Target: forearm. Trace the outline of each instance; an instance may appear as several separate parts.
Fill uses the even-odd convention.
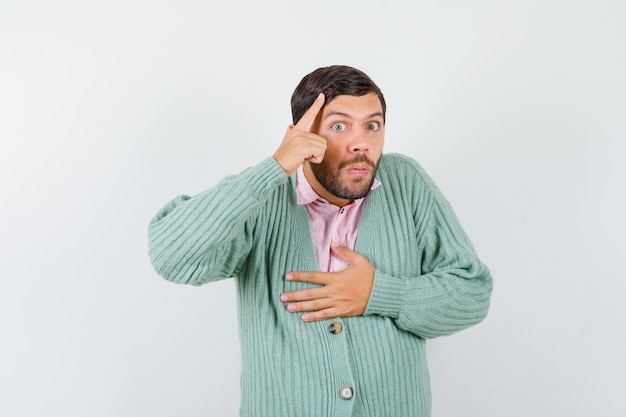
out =
[[[492,287],[492,277],[487,268],[477,260],[470,268],[457,270],[443,270],[415,277],[396,277],[376,271],[374,285],[365,314],[376,314],[394,318],[398,327],[424,338],[432,338],[451,334],[481,322],[488,312]]]
[[[214,187],[194,197],[180,196],[171,201],[159,211],[149,224],[148,231],[150,259],[157,272],[165,278],[178,283],[201,284],[212,280],[233,276],[239,263],[246,255],[250,249],[251,231],[247,224],[254,212],[265,200],[274,188],[286,181],[284,171],[271,157],[236,176],[227,177]]]
[[[372,293],[365,314],[377,314],[394,318],[398,327],[426,338],[447,335],[471,326],[483,320],[488,312],[492,287],[492,277],[488,269],[479,259],[470,241],[449,204],[429,177],[423,174],[422,192],[413,194],[419,197],[414,204],[418,207],[414,215],[417,247],[413,253],[417,263],[407,263],[410,267],[404,271],[388,266],[376,272]],[[371,255],[376,256],[378,251],[374,250]]]

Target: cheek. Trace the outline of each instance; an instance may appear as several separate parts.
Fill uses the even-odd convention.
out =
[[[373,145],[372,143],[371,149],[376,153],[381,154],[382,152],[383,147],[384,143],[384,137],[377,137],[372,141]]]
[[[331,141],[327,141],[327,146],[326,148],[324,162],[328,161],[329,165],[333,163],[331,162],[341,159],[342,151],[342,149],[341,149]]]

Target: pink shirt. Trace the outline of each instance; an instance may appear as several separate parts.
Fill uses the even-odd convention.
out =
[[[297,203],[306,205],[310,221],[311,232],[320,271],[327,272],[341,271],[348,267],[347,261],[331,252],[330,246],[331,241],[338,245],[347,247],[353,250],[356,242],[360,217],[364,198],[358,199],[341,208],[330,203],[315,192],[304,175],[303,165],[296,172],[296,181]],[[376,178],[371,186],[372,190],[382,184]]]

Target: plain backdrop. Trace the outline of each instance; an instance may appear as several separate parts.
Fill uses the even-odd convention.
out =
[[[291,120],[289,97],[302,76],[321,66],[344,63],[364,70],[382,88],[388,103],[386,150],[414,156],[430,173],[450,201],[496,281],[489,318],[475,328],[428,342],[434,417],[625,416],[626,375],[624,239],[626,127],[626,4],[622,0],[406,1],[337,0],[299,1],[208,0],[0,1],[0,415],[8,417],[234,416],[238,414],[240,360],[234,280],[225,280],[197,288],[170,284],[152,270],[147,255],[146,225],[159,208],[178,194],[196,194],[272,154]]]

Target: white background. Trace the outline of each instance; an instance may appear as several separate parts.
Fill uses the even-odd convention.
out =
[[[492,308],[486,322],[459,334],[428,342],[435,417],[625,416],[626,367],[624,241],[626,126],[626,5],[622,0],[424,1],[318,0],[314,1],[27,1],[0,1],[0,416],[235,416],[238,412],[240,370],[234,283],[230,279],[198,288],[173,285],[158,277],[147,261],[146,224],[162,205],[179,193],[194,194],[274,153],[290,120],[289,98],[300,78],[317,67],[343,63],[365,70],[382,89],[388,102],[386,151],[406,153],[421,162],[447,196],[495,279]]]

